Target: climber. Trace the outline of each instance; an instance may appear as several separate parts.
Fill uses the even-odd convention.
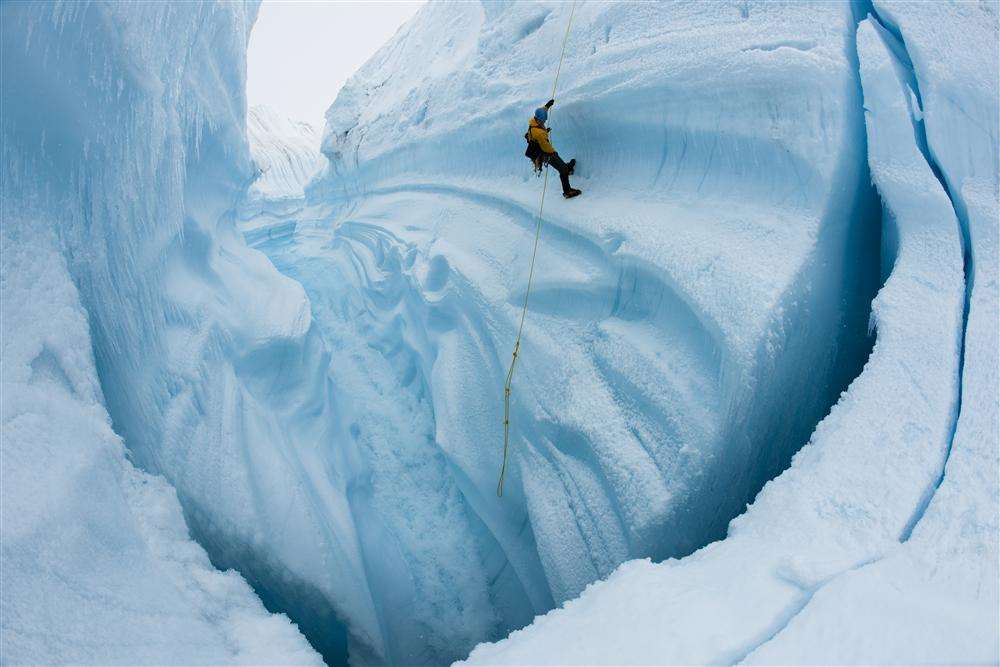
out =
[[[550,129],[544,126],[548,116],[548,109],[554,105],[554,100],[550,99],[544,106],[536,109],[533,116],[529,121],[529,129],[525,136],[528,142],[527,156],[533,160],[538,170],[545,164],[549,164],[559,172],[564,198],[571,198],[581,194],[581,190],[570,187],[569,177],[574,171],[576,160],[572,158],[568,163],[564,162],[552,146],[549,137]]]

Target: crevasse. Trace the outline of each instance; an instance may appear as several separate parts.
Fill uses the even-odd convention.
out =
[[[565,203],[551,190],[513,403],[512,466],[504,499],[494,496],[501,444],[502,384],[522,300],[540,185],[521,156],[523,124],[550,91],[554,54],[571,7],[564,3],[430,3],[351,79],[328,111],[321,159],[309,152],[311,129],[245,107],[243,55],[254,7],[209,3],[131,5],[81,3],[3,4],[3,490],[3,648],[24,662],[315,662],[303,634],[328,663],[442,664],[470,654],[470,663],[696,663],[995,659],[996,557],[996,413],[996,133],[995,63],[946,46],[967,39],[996,47],[996,12],[891,3],[580,3],[551,120],[556,148],[577,160],[582,197]],[[938,638],[958,618],[962,648]]]
[[[727,524],[788,461],[863,363],[869,350],[868,307],[879,277],[880,212],[869,182],[851,6],[771,7],[720,15],[716,7],[589,4],[579,6],[552,121],[556,146],[579,159],[580,206],[550,198],[513,405],[513,467],[505,498],[496,499],[503,380],[525,282],[540,183],[529,179],[518,129],[550,85],[549,50],[568,19],[569,5],[458,4],[428,6],[349,82],[327,114],[326,172],[307,186],[301,210],[285,216],[251,216],[241,223],[249,241],[304,287],[330,359],[331,410],[344,458],[344,497],[352,517],[360,587],[371,601],[363,612],[333,595],[334,605],[349,624],[352,655],[404,663],[448,661],[484,637],[500,636],[569,599],[631,557],[681,557],[724,535]]]

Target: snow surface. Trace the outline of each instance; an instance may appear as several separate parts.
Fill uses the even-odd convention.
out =
[[[269,614],[239,573],[215,570],[204,549],[191,540],[176,492],[162,478],[137,470],[127,458],[120,434],[140,426],[119,420],[126,395],[146,417],[168,408],[167,396],[189,393],[191,381],[176,373],[169,382],[154,382],[171,350],[165,339],[186,330],[198,334],[198,311],[181,309],[164,286],[183,271],[187,288],[218,298],[218,278],[211,275],[205,250],[216,251],[214,226],[225,202],[198,198],[205,193],[235,195],[251,174],[243,132],[243,49],[255,13],[254,6],[141,4],[7,2],[0,7],[3,49],[2,192],[2,415],[2,661],[6,664],[320,664],[321,660],[286,616]],[[129,440],[133,456],[155,471],[138,438]],[[230,236],[241,256],[258,256]],[[215,437],[191,445],[207,447],[218,442]],[[155,428],[158,420],[142,419],[142,426]]]

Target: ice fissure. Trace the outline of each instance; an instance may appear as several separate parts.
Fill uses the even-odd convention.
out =
[[[737,652],[717,656],[712,659],[711,664],[737,665],[744,663],[759,649],[778,637],[807,607],[821,590],[839,577],[867,566],[879,560],[879,557],[863,561],[848,568],[843,571],[831,575],[817,582],[804,583],[789,576],[789,573],[779,571],[775,572],[775,576],[792,586],[799,589],[799,596],[790,603],[788,607],[779,613],[772,626],[767,628],[760,637],[753,637],[748,647],[742,648]]]
[[[899,62],[898,66],[906,71],[907,84],[912,85],[913,99],[918,108],[911,110],[911,119],[916,144],[927,165],[938,182],[941,189],[948,197],[961,237],[964,294],[958,354],[957,373],[960,378],[963,372],[965,356],[965,343],[972,290],[973,274],[971,270],[971,242],[968,231],[968,221],[962,215],[940,167],[935,160],[928,142],[922,118],[920,86],[907,51],[905,42],[897,27],[881,18],[876,8],[871,6],[870,18],[885,32],[883,38],[887,48]],[[901,543],[909,540],[915,527],[922,517],[943,480],[957,430],[962,405],[963,383],[957,382],[955,389],[956,394],[953,412],[954,417],[947,446],[943,454],[939,474],[932,482],[914,510],[912,518],[905,525],[899,539]]]
[[[769,630],[763,639],[756,641],[736,658],[728,657],[718,660],[718,664],[742,664],[757,651],[776,638],[794,622],[795,618],[804,612],[818,592],[839,577],[860,570],[881,560],[885,557],[880,555],[861,561],[812,585],[804,586],[795,581],[789,580],[791,584],[802,587],[802,594],[781,617],[774,630]],[[963,280],[965,287],[965,298],[957,338],[959,345],[956,373],[960,378],[963,364],[969,292],[966,252],[968,240],[955,209],[953,200],[939,168],[930,157],[922,124],[911,108],[911,114],[909,119],[913,127],[914,144],[923,158],[927,169],[936,179],[942,192],[947,196],[961,236]],[[885,50],[904,85],[911,85],[916,104],[920,103],[919,85],[915,77],[898,30],[890,30],[881,22],[875,9],[868,2],[868,22],[877,31]],[[950,454],[961,407],[962,385],[956,382],[952,423],[942,455],[940,474],[931,480],[925,493],[920,497],[911,517],[905,524],[898,541],[904,543],[909,540],[915,527],[926,511],[935,492],[943,480],[948,458]],[[883,247],[883,261],[888,258],[890,266],[896,262],[895,249]],[[891,207],[895,203],[890,198],[891,188],[886,194],[886,204]],[[883,234],[883,246],[890,240]],[[782,577],[783,573],[777,571],[776,576]]]

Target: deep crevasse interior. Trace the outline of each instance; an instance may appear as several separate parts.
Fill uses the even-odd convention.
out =
[[[329,173],[310,186],[302,211],[247,220],[248,239],[305,288],[331,356],[334,412],[359,459],[346,485],[362,570],[373,600],[371,622],[355,608],[343,612],[382,656],[396,662],[443,661],[483,637],[502,635],[554,604],[570,598],[629,558],[682,556],[724,534],[725,526],[786,463],[864,360],[868,304],[878,276],[878,212],[865,170],[863,127],[848,29],[855,20],[849,6],[830,7],[827,19],[845,28],[833,38],[813,37],[818,56],[774,55],[758,41],[782,17],[802,36],[794,15],[715,20],[705,11],[591,5],[580,7],[554,120],[558,142],[575,139],[586,203],[578,208],[550,198],[513,408],[514,463],[504,502],[495,500],[502,382],[523,292],[539,185],[527,179],[516,128],[524,123],[526,90],[546,88],[550,72],[523,69],[543,56],[566,22],[569,6],[506,8],[461,6],[429,8],[353,79],[328,114]],[[739,75],[752,78],[751,93],[721,99],[705,74],[748,53]],[[786,94],[777,105],[771,92],[797,68],[819,76]],[[692,36],[665,36],[659,28],[668,18],[704,26]],[[718,43],[721,35],[740,37],[733,48],[706,59],[703,45]],[[420,53],[432,75],[404,66]],[[442,601],[463,614],[447,615],[428,602]],[[646,60],[651,52],[668,54],[659,69]],[[798,403],[782,400],[784,390],[804,396]],[[729,197],[741,197],[740,209],[727,212]],[[610,46],[609,28],[628,38]],[[477,84],[488,76],[495,82],[480,94]]]
[[[554,144],[579,165],[583,199],[549,201],[513,402],[512,469],[503,501],[496,498],[503,383],[521,303],[540,184],[530,179],[519,132],[533,106],[548,98],[553,44],[559,43],[570,6],[558,4],[433,4],[423,10],[348,83],[326,116],[325,173],[299,190],[316,163],[306,148],[311,130],[251,110],[248,127],[259,173],[256,181],[242,142],[240,40],[248,19],[233,8],[205,6],[200,14],[149,8],[145,20],[191,36],[182,68],[160,68],[159,53],[105,52],[77,38],[110,77],[95,92],[85,63],[68,89],[88,89],[101,114],[68,152],[47,133],[26,133],[32,106],[5,122],[5,173],[13,170],[23,200],[52,197],[26,178],[41,171],[62,191],[70,214],[42,239],[64,256],[88,317],[103,398],[115,427],[140,467],[163,475],[176,489],[189,529],[218,567],[233,567],[244,576],[271,611],[285,611],[328,662],[446,663],[577,596],[628,559],[682,557],[726,535],[728,523],[781,471],[860,370],[870,351],[869,304],[880,280],[889,277],[873,310],[879,341],[863,373],[822,424],[794,465],[729,529],[729,537],[673,567],[631,563],[582,599],[657,590],[653,621],[673,619],[656,654],[679,662],[736,662],[776,636],[834,574],[880,558],[919,525],[954,444],[964,296],[959,248],[970,220],[923,213],[951,235],[940,240],[942,264],[904,281],[904,213],[915,195],[892,190],[890,176],[881,177],[862,39],[854,34],[866,7],[843,4],[583,4],[578,8],[552,120]],[[77,55],[64,37],[91,20],[129,44],[127,11],[98,7],[6,11],[42,36],[18,41],[32,55]],[[614,613],[553,615],[575,637],[580,660],[616,660]],[[890,490],[877,492],[892,450],[866,448],[873,407],[897,393],[877,438],[922,443],[920,456],[904,457]],[[552,641],[566,660],[566,643],[535,629],[475,654],[487,662],[541,660]],[[916,314],[907,285],[941,280],[930,322],[905,322],[896,312]],[[750,589],[734,587],[721,616],[710,581],[749,577]],[[933,362],[913,371],[911,331],[922,331],[921,348]],[[94,152],[134,167],[94,175]],[[212,39],[233,39],[230,55],[204,56]],[[29,225],[4,225],[18,242],[39,232]],[[926,166],[930,126],[912,163]],[[28,367],[52,368],[44,354],[24,356]],[[44,168],[20,160],[41,144]],[[122,210],[136,184],[156,184]],[[709,627],[727,628],[722,645],[705,637]],[[685,611],[661,603],[685,590]],[[890,213],[886,227],[870,178]],[[5,216],[23,203],[5,195]]]

